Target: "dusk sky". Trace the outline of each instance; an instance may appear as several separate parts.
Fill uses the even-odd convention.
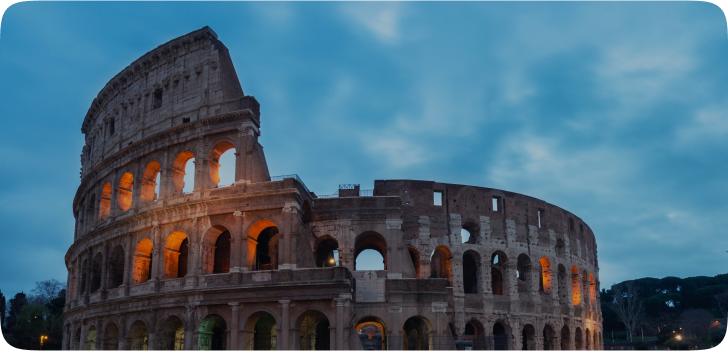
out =
[[[0,289],[7,298],[22,290],[28,293],[36,281],[54,278],[66,283],[64,256],[73,239],[72,199],[79,185],[80,155],[85,141],[80,126],[93,99],[111,78],[145,53],[170,40],[209,25],[228,48],[244,91],[261,102],[261,138],[271,175],[298,174],[313,192],[331,195],[341,183],[357,183],[371,190],[375,179],[418,179],[496,188],[536,197],[575,213],[590,225],[596,236],[601,286],[643,277],[714,275],[728,272],[728,36],[725,16],[718,6],[704,2],[414,3],[216,3],[26,2],[13,5],[4,14],[0,28],[0,222],[3,228],[0,249]]]

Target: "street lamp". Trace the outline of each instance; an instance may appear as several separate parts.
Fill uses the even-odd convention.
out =
[[[679,351],[679,342],[681,339],[681,335],[677,335],[676,337],[677,341],[677,346]]]
[[[40,350],[42,350],[42,348],[44,341],[48,339],[48,336],[44,335],[41,335],[40,338]]]

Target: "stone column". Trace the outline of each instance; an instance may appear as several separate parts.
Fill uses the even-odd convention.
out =
[[[73,299],[72,292],[73,291],[72,286],[73,282],[72,278],[73,262],[71,265],[67,266],[68,271],[66,288],[67,294],[66,292],[65,310],[68,310],[69,305],[71,300]]]
[[[247,245],[243,245],[243,240],[245,240],[245,236],[243,232],[244,229],[243,226],[244,213],[240,211],[236,211],[233,213],[235,220],[233,233],[231,233],[231,252],[230,273],[237,273],[245,270],[242,269],[243,266],[242,261],[242,247]]]
[[[231,324],[229,328],[231,335],[231,345],[227,348],[234,350],[240,349],[239,340],[239,316],[240,302],[232,302],[227,304],[231,306]]]
[[[131,279],[133,275],[132,271],[133,267],[134,248],[131,234],[127,234],[126,243],[124,268],[123,277],[123,296],[129,296],[129,287],[131,284]]]
[[[107,242],[102,243],[103,262],[102,260],[101,282],[99,290],[101,293],[101,299],[104,300],[106,299],[107,284],[108,276],[107,278],[108,272],[109,250],[109,246]]]
[[[277,345],[279,350],[286,350],[293,349],[289,343],[290,323],[290,300],[279,300],[281,307],[282,311],[281,316],[281,324],[280,341]]]
[[[341,350],[345,349],[343,341],[344,341],[344,337],[343,328],[345,323],[344,318],[344,307],[345,299],[341,298],[335,298],[334,300],[336,304],[336,319],[335,321],[336,325],[335,327],[336,331],[335,336],[336,334],[336,350]]]
[[[141,165],[137,162],[134,166],[133,176],[132,191],[132,203],[130,209],[138,209],[140,206],[142,183],[143,170],[140,172]]]
[[[88,263],[83,267],[86,279],[85,280],[84,285],[83,304],[88,304],[91,286],[92,275],[91,277],[91,268],[93,264],[92,259],[93,259],[92,250],[89,246],[84,255],[87,257],[83,260]]]
[[[279,228],[279,233],[280,237],[279,242],[279,246],[278,269],[291,269],[291,264],[290,257],[291,257],[292,217],[296,210],[296,203],[286,203],[282,210],[283,214],[283,228]]]
[[[111,218],[112,220],[118,213],[118,189],[117,189],[119,185],[117,183],[118,180],[116,176],[113,176],[111,182],[112,182],[111,191],[110,208],[109,215],[107,219]]]

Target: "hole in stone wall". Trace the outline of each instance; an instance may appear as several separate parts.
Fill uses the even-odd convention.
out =
[[[434,193],[434,197],[433,202],[435,206],[442,206],[442,192],[438,191],[435,191]]]

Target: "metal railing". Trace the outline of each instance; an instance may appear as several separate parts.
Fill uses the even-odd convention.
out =
[[[356,188],[360,184],[340,184],[339,187],[340,190],[352,190]]]
[[[504,335],[462,336],[455,338],[449,335],[441,336],[427,336],[423,337],[413,336],[375,336],[370,339],[365,335],[360,335],[360,339],[365,350],[383,350],[385,345],[387,350],[509,350],[508,337]]]
[[[291,174],[289,175],[273,176],[268,179],[270,181],[279,181],[288,178],[293,178],[299,181],[303,186],[309,193],[311,192],[300,177],[296,174]]]
[[[362,197],[369,197],[374,196],[373,193],[373,189],[368,189],[370,190],[360,190],[359,192],[359,196]],[[318,198],[335,198],[339,197],[339,193],[338,189],[335,193],[327,195],[317,195]]]

